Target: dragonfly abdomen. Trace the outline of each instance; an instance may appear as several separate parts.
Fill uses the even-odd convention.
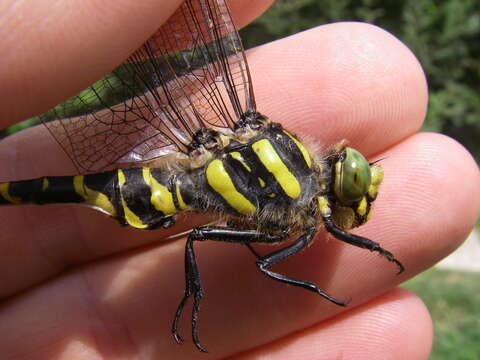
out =
[[[48,176],[35,179],[0,183],[0,205],[17,204],[38,204],[83,203],[115,218],[123,225],[144,229],[151,229],[170,226],[174,222],[173,216],[179,212],[190,209],[184,198],[180,189],[181,181],[175,172],[169,172],[163,169],[155,169],[144,167],[133,167],[114,170],[100,173],[72,176]]]
[[[13,204],[26,204],[30,203],[37,204],[68,203],[81,203],[85,201],[80,195],[76,193],[73,178],[72,176],[57,176],[55,177],[41,177],[35,179],[0,183],[0,204],[4,205]]]
[[[182,179],[189,179],[190,178],[174,171],[169,171],[166,169],[142,167],[140,168],[128,168],[116,170],[116,181],[118,189],[118,196],[117,205],[118,211],[117,218],[126,225],[142,229],[154,229],[160,227],[168,227],[174,224],[174,214],[191,209],[190,202],[189,191],[186,198],[184,195],[185,191],[182,187]]]

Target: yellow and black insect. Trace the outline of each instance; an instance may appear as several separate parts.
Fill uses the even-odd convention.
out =
[[[72,160],[81,175],[50,177],[0,183],[0,204],[19,204],[84,203],[113,217],[123,225],[141,229],[167,228],[174,224],[176,214],[186,211],[218,214],[225,220],[226,226],[202,226],[193,229],[188,236],[185,253],[186,289],[175,315],[172,330],[175,341],[182,341],[176,329],[186,301],[193,296],[192,328],[193,340],[198,350],[205,351],[198,338],[197,321],[200,303],[203,293],[193,247],[195,241],[210,240],[245,244],[255,256],[258,269],[273,279],[312,291],[341,307],[347,303],[332,297],[312,283],[291,278],[270,270],[271,266],[307,247],[322,226],[337,239],[380,254],[403,270],[401,262],[377,243],[345,231],[365,223],[371,217],[371,207],[383,178],[382,169],[364,158],[359,152],[341,143],[324,154],[313,154],[299,138],[257,111],[248,67],[240,39],[224,0],[187,0],[159,30],[119,68],[78,95],[41,116],[44,123]],[[251,247],[251,243],[280,243],[293,235],[298,236],[294,242],[268,255],[260,255]]]

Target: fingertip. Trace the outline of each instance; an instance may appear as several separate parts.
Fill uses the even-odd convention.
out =
[[[257,359],[263,356],[273,360],[280,359],[300,358],[311,359],[335,359],[340,358],[361,360],[366,359],[370,360],[403,359],[428,359],[432,348],[433,328],[432,323],[428,310],[420,299],[415,295],[403,289],[397,288],[365,304],[324,322],[291,334],[280,339],[234,357],[235,360]]]
[[[470,232],[480,213],[480,172],[475,161],[465,148],[449,137],[434,133],[418,133],[378,156],[387,158],[381,163],[385,173],[385,179],[376,202],[372,222],[364,227],[374,226],[376,238],[385,240],[392,249],[401,249],[394,252],[404,263],[409,273],[415,273],[429,267],[450,253],[462,243]]]
[[[371,154],[389,146],[414,133],[420,128],[425,116],[428,96],[425,76],[417,59],[403,43],[386,31],[370,24],[349,22],[324,25],[252,50],[249,60],[254,73],[253,79],[260,111],[264,111],[275,121],[290,125],[299,134],[311,134],[320,142],[330,144],[346,138],[364,153]],[[276,90],[272,94],[272,83]]]
[[[228,4],[231,11],[234,22],[238,29],[243,27],[252,21],[271,6],[275,0],[266,0],[248,1],[248,2],[241,0],[232,0],[228,2]]]
[[[181,4],[182,0],[146,0],[142,1],[120,0],[113,3],[98,0],[68,1],[60,1],[42,0],[34,2],[15,2],[3,4],[5,9],[0,18],[1,25],[12,30],[0,40],[3,50],[2,67],[4,71],[0,71],[0,82],[4,91],[0,97],[3,103],[9,105],[0,108],[0,119],[7,125],[43,112],[74,95],[111,71],[125,60],[134,50],[138,48],[168,19]],[[239,26],[243,26],[261,13],[271,4],[271,0],[265,0],[247,3],[236,0],[231,3],[233,15]]]

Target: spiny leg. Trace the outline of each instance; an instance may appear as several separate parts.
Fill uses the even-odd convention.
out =
[[[200,279],[198,268],[193,247],[193,241],[203,241],[208,240],[243,243],[260,242],[269,243],[281,241],[284,237],[265,234],[260,233],[254,230],[239,230],[232,228],[217,226],[206,226],[193,229],[188,238],[185,249],[185,277],[186,285],[184,295],[177,309],[172,326],[172,333],[174,338],[177,343],[183,342],[182,338],[178,333],[178,323],[185,305],[189,298],[193,295],[194,297],[192,315],[192,336],[195,346],[202,352],[207,352],[205,348],[201,346],[199,339],[197,325],[200,306],[200,301],[204,294]]]
[[[340,240],[361,248],[367,249],[373,252],[377,252],[388,260],[394,263],[398,266],[399,270],[398,275],[404,271],[404,267],[402,263],[396,259],[394,255],[390,252],[384,249],[377,243],[369,239],[353,234],[347,232],[337,227],[333,222],[330,216],[324,216],[323,219],[325,226],[326,230],[332,234],[336,238]]]
[[[317,287],[314,283],[302,280],[291,278],[281,274],[268,270],[271,266],[291,256],[296,254],[308,245],[316,234],[316,229],[314,228],[308,232],[299,237],[293,244],[264,256],[259,255],[249,243],[245,245],[250,249],[257,259],[257,267],[266,275],[278,281],[303,288],[318,294],[319,295],[333,303],[340,306],[346,306],[351,300],[343,301],[334,298],[321,289]]]

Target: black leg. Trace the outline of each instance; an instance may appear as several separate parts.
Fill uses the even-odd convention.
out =
[[[232,228],[217,226],[206,226],[193,229],[188,238],[185,249],[185,277],[186,285],[184,295],[177,309],[172,326],[172,333],[174,338],[177,343],[183,342],[182,338],[178,333],[178,323],[184,307],[189,298],[193,295],[192,326],[192,336],[195,346],[202,352],[207,352],[205,348],[201,346],[199,339],[197,325],[200,306],[200,301],[204,294],[200,278],[193,247],[193,241],[203,241],[208,240],[232,242],[243,243],[259,242],[268,243],[278,242],[284,240],[286,236],[276,236],[260,233],[254,230],[239,230]]]
[[[268,270],[271,266],[297,253],[306,247],[314,237],[316,233],[316,229],[312,229],[301,237],[291,245],[279,250],[264,256],[259,255],[249,244],[246,244],[258,260],[256,263],[258,268],[266,275],[278,281],[303,288],[318,294],[319,295],[337,305],[342,306],[346,306],[350,300],[344,301],[339,300],[332,297],[312,283],[307,281],[290,278],[284,275]]]
[[[392,253],[384,249],[377,243],[369,239],[356,235],[347,232],[337,227],[332,221],[331,217],[324,217],[323,219],[325,226],[326,230],[332,234],[336,238],[340,240],[361,248],[367,249],[373,252],[377,252],[388,260],[394,263],[398,266],[399,270],[398,275],[404,271],[404,266],[395,257]]]
[[[200,301],[204,294],[200,279],[193,246],[193,242],[195,239],[190,235],[187,240],[185,251],[185,281],[186,285],[184,295],[177,309],[172,327],[172,333],[176,342],[178,343],[182,343],[183,339],[178,333],[177,329],[179,320],[184,307],[189,297],[194,296],[194,300],[192,314],[192,336],[195,346],[202,352],[208,352],[201,345],[199,341],[197,326],[198,316],[200,305]]]

